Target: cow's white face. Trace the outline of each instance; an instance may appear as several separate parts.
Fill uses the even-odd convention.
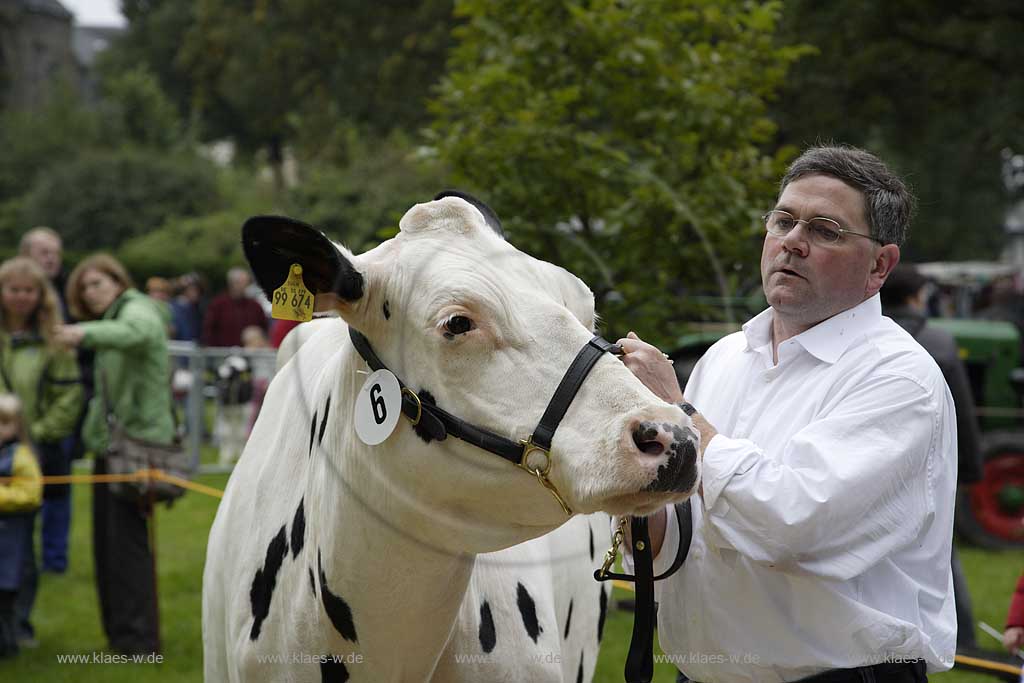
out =
[[[302,246],[291,223],[278,246],[261,245],[262,256],[246,246],[258,278],[269,291],[282,283],[289,262],[303,262],[307,285],[332,302],[346,321],[368,338],[381,359],[406,385],[461,419],[515,441],[530,436],[569,365],[593,334],[593,295],[579,279],[562,269],[519,252],[490,228],[479,209],[460,198],[448,197],[411,208],[400,222],[401,234],[364,255],[352,255],[319,237]],[[606,355],[597,362],[560,424],[553,439],[550,479],[574,512],[648,513],[690,495],[698,484],[697,435],[684,411],[655,397],[614,356]],[[388,441],[372,449],[374,471],[395,498],[408,499],[440,526],[485,529],[478,537],[499,547],[540,534],[566,519],[557,502],[533,475],[486,451],[452,438],[427,444],[404,419]]]

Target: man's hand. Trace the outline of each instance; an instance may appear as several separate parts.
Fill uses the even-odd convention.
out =
[[[1003,644],[1011,654],[1016,654],[1024,644],[1024,627],[1011,627],[1006,629],[1003,635]]]
[[[633,332],[629,332],[627,337],[619,339],[617,343],[623,350],[622,361],[645,386],[662,399],[671,403],[678,403],[684,399],[672,363],[668,356],[652,345],[643,341]]]

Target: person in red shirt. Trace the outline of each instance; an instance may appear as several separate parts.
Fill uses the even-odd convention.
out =
[[[224,347],[242,346],[241,334],[246,327],[255,326],[265,330],[267,326],[266,316],[260,304],[245,294],[246,289],[251,282],[251,277],[248,271],[242,268],[231,268],[227,275],[227,289],[215,297],[208,305],[203,322],[203,330],[201,340],[203,346]]]
[[[1024,573],[1019,580],[1013,597],[1011,601],[1003,638],[1004,645],[1011,653],[1016,654],[1024,644]]]

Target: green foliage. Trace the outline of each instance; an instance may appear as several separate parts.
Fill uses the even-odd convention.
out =
[[[814,45],[820,54],[795,66],[774,109],[782,139],[802,146],[821,138],[869,147],[907,175],[921,201],[919,213],[903,255],[910,260],[955,260],[996,257],[1005,240],[1001,227],[1007,202],[1000,178],[1002,147],[1024,152],[1024,77],[1019,66],[1024,62],[1024,15],[1015,4],[993,1],[965,3],[952,0],[852,3],[822,3],[809,0],[787,2],[781,29],[781,41],[802,40]]]
[[[181,144],[183,127],[173,104],[160,87],[155,76],[144,67],[138,66],[112,76],[104,82],[105,97],[103,110],[107,139],[156,150],[168,150]]]
[[[695,291],[727,294],[757,278],[756,257],[761,231],[756,218],[770,203],[786,152],[767,153],[775,128],[766,115],[766,103],[801,50],[773,45],[780,5],[713,1],[652,0],[644,3],[547,1],[543,3],[467,0],[458,4],[456,12],[468,22],[456,31],[458,41],[433,109],[437,119],[431,131],[440,156],[504,218],[513,242],[540,257],[566,266],[593,287],[608,328],[620,334],[633,327],[656,342],[670,339],[673,324],[687,315],[686,295]]]
[[[245,220],[260,211],[233,206],[230,210],[211,213],[192,218],[172,218],[160,229],[131,239],[122,246],[117,255],[129,270],[141,281],[152,275],[168,277],[195,270],[204,275],[209,283],[222,282],[226,272],[230,267],[246,263],[241,247],[241,227]]]
[[[343,165],[313,165],[307,171],[303,182],[288,195],[288,209],[294,215],[320,228],[329,236],[357,252],[362,251],[397,233],[399,218],[414,204],[429,200],[444,187],[441,183],[444,174],[437,160],[420,158],[408,138],[397,133],[384,139],[360,136],[351,128],[343,143],[349,160]]]
[[[160,226],[173,216],[195,216],[216,209],[219,202],[215,171],[209,163],[197,157],[175,156],[137,150],[89,152],[72,161],[51,167],[41,174],[25,199],[22,222],[27,225],[47,224],[60,231],[70,249],[113,249],[131,237],[143,234]]]
[[[43,169],[60,165],[75,157],[82,150],[100,145],[102,138],[102,124],[98,114],[83,107],[70,90],[65,88],[55,88],[46,106],[37,111],[0,111],[0,148],[4,149],[0,157],[0,201],[12,199],[27,192]]]

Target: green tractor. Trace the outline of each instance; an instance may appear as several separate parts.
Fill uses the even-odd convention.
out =
[[[1024,395],[1024,370],[1021,366],[1021,335],[1015,324],[1006,321],[971,318],[979,299],[997,279],[1017,277],[1019,270],[1006,264],[984,263],[931,263],[919,265],[920,270],[933,281],[946,304],[943,317],[930,318],[929,323],[950,332],[956,340],[967,371],[976,405],[981,433],[981,450],[984,467],[984,479],[976,484],[961,486],[957,499],[956,530],[962,537],[982,547],[1024,549],[1024,411],[1021,406]],[[682,386],[702,354],[720,338],[740,328],[738,323],[714,321],[688,324],[670,353]],[[732,300],[733,307],[744,320],[766,307],[763,296]]]

